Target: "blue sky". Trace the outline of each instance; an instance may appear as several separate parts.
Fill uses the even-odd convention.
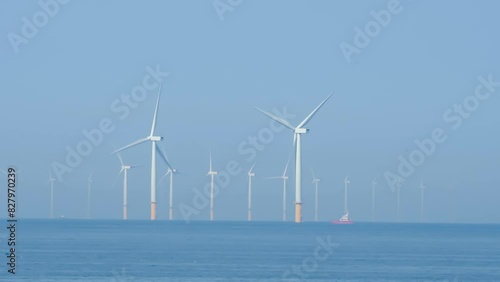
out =
[[[19,188],[19,214],[24,217],[49,217],[49,170],[54,162],[65,162],[66,146],[75,147],[84,137],[81,131],[97,128],[103,119],[109,119],[115,127],[71,173],[65,174],[62,182],[56,182],[55,210],[58,215],[79,219],[86,215],[87,176],[94,170],[92,213],[94,218],[121,218],[121,178],[112,186],[120,167],[118,159],[110,153],[113,149],[147,136],[150,129],[157,91],[152,90],[123,121],[112,109],[113,102],[143,82],[148,66],[170,73],[164,81],[157,131],[163,137],[168,157],[174,166],[186,173],[175,178],[175,213],[179,219],[179,203],[192,204],[193,188],[201,188],[208,183],[208,153],[212,147],[215,168],[222,170],[233,159],[244,169],[215,199],[216,220],[242,220],[246,218],[247,184],[246,171],[253,165],[237,150],[240,144],[269,126],[269,120],[251,107],[257,106],[265,110],[284,109],[297,116],[289,121],[296,125],[329,94],[335,93],[309,124],[310,132],[303,137],[303,181],[304,221],[313,220],[313,192],[309,167],[313,167],[320,179],[320,220],[331,220],[340,216],[343,209],[343,179],[350,174],[349,205],[354,220],[369,220],[371,208],[371,180],[377,176],[377,220],[395,221],[396,195],[384,177],[386,171],[397,173],[399,154],[406,158],[418,148],[413,141],[427,139],[436,128],[443,129],[447,137],[404,182],[401,195],[401,219],[417,222],[419,214],[419,185],[422,178],[426,185],[426,217],[428,221],[500,222],[498,160],[500,87],[480,103],[456,130],[442,117],[445,112],[474,94],[480,77],[500,81],[498,28],[500,21],[496,14],[500,6],[496,1],[399,1],[399,12],[348,62],[340,47],[342,42],[355,46],[356,26],[363,30],[374,19],[371,11],[387,10],[391,1],[243,1],[219,17],[212,1],[74,1],[59,5],[59,10],[16,52],[8,36],[13,33],[22,36],[23,16],[31,21],[42,8],[37,1],[2,1],[0,5],[0,40],[1,118],[0,168],[15,165],[21,170]],[[281,182],[262,179],[282,173],[292,147],[292,133],[282,130],[257,155],[253,191],[255,220],[281,220]],[[143,165],[129,174],[129,218],[144,219],[149,217],[150,146],[143,144],[123,153],[126,162]],[[159,220],[167,217],[168,188],[166,180],[158,186]],[[289,180],[289,219],[292,215],[294,184]],[[208,209],[203,209],[192,220],[208,220]],[[5,201],[0,201],[0,210],[6,210]],[[159,172],[167,168],[159,161]]]

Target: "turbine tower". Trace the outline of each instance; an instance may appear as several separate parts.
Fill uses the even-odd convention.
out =
[[[119,173],[118,172],[118,177],[123,171],[124,176],[123,181],[123,220],[127,220],[128,216],[127,211],[127,203],[128,183],[128,170],[133,169],[131,168],[139,167],[139,165],[126,165],[123,161],[122,157],[118,152],[117,155],[121,164],[121,169]]]
[[[218,173],[218,172],[213,170],[212,165],[212,154],[210,149],[210,162],[209,171],[206,176],[210,176],[211,180],[210,193],[210,220],[213,221],[214,219],[214,214],[213,210],[214,206],[214,178]]]
[[[375,209],[375,187],[377,184],[376,180],[378,179],[374,178],[372,181],[372,222],[374,221]]]
[[[265,178],[268,179],[283,179],[283,220],[284,222],[287,220],[286,217],[286,211],[287,207],[286,202],[286,183],[288,179],[287,172],[288,167],[289,163],[289,161],[288,159],[284,172],[282,176],[271,177]]]
[[[89,175],[88,180],[88,197],[87,214],[87,218],[90,219],[91,217],[91,211],[90,213],[91,207],[91,185],[93,181],[92,176],[93,176],[93,172]]]
[[[312,184],[316,185],[315,186],[315,221],[316,223],[318,220],[318,184],[320,181],[320,179],[316,178],[315,174],[312,168],[311,167],[312,176],[313,174],[313,179]]]
[[[113,153],[117,153],[145,142],[150,141],[152,146],[151,161],[152,159],[151,166],[151,220],[156,220],[156,153],[158,153],[164,162],[170,167],[165,157],[161,152],[158,146],[157,142],[161,141],[164,138],[160,136],[155,136],[155,131],[156,127],[158,110],[160,99],[162,86],[160,86],[154,114],[153,119],[150,135],[147,137],[136,141],[113,152]]]
[[[288,128],[294,133],[295,157],[295,184],[296,188],[295,203],[295,222],[298,223],[302,222],[302,204],[301,173],[301,135],[306,133],[310,130],[304,128],[316,113],[333,94],[333,92],[315,108],[297,127],[292,126],[288,121],[282,118],[276,116],[257,108],[256,109],[270,118],[274,120]]]
[[[50,218],[53,219],[54,207],[54,184],[55,180],[52,175],[50,168],[49,171],[49,178],[48,183],[49,181],[51,185],[50,196]]]
[[[401,178],[399,178],[397,182],[397,187],[396,185],[397,189],[397,222],[401,221],[400,220],[400,194],[401,182]]]
[[[344,179],[345,188],[344,203],[344,214],[347,214],[348,213],[347,200],[348,196],[347,195],[347,185],[350,184],[350,180],[348,179],[349,175]]]
[[[249,180],[248,185],[248,221],[251,221],[252,219],[251,213],[252,205],[252,177],[256,176],[255,175],[255,172],[254,174],[253,169],[255,165],[255,162],[254,164],[248,172],[248,176]]]
[[[424,220],[424,198],[425,188],[426,188],[423,183],[423,181],[422,179],[420,184],[421,194],[421,199],[420,216],[420,221],[423,222]]]

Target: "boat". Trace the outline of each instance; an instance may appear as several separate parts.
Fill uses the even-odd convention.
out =
[[[348,212],[342,216],[339,220],[335,220],[331,222],[334,224],[353,224],[353,222],[350,218],[349,220],[349,212]]]

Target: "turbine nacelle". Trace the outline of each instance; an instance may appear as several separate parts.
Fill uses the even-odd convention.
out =
[[[309,130],[310,129],[302,128],[297,128],[293,131],[297,134],[304,134],[308,132]]]
[[[255,173],[251,172],[252,173],[248,173],[248,176],[251,177],[255,176]]]
[[[123,170],[131,169],[131,166],[127,165],[123,165],[122,167],[122,171]]]
[[[158,142],[162,140],[163,138],[164,137],[156,136],[150,136],[147,138],[151,141],[155,141]]]
[[[208,175],[216,175],[219,173],[216,171],[210,171],[209,170]]]

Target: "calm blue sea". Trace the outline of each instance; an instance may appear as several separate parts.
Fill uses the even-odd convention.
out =
[[[5,228],[0,229],[2,254],[0,281],[7,281],[167,281],[194,281],[198,282],[223,281],[448,281],[500,281],[500,225],[430,224],[390,224],[358,223],[351,225],[334,225],[327,223],[307,223],[301,224],[274,222],[181,222],[149,221],[19,220],[18,225],[18,256],[16,276],[8,275],[6,265],[7,260],[3,254],[6,247]]]

